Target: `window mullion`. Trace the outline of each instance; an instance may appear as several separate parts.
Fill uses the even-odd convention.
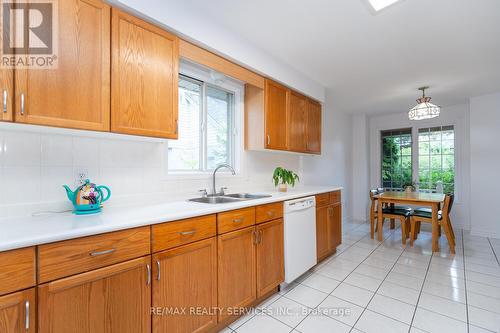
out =
[[[203,166],[203,171],[207,171],[208,166],[207,155],[208,136],[207,131],[207,120],[208,122],[207,116],[208,112],[207,93],[207,87],[206,83],[203,83],[203,101],[202,130],[202,149],[200,150],[201,154],[201,158],[200,159]]]

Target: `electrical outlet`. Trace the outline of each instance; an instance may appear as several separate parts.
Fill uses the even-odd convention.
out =
[[[75,185],[78,186],[79,186],[84,184],[86,179],[88,179],[88,170],[86,169],[76,169],[75,172]]]

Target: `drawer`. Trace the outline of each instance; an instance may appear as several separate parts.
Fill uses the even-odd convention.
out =
[[[250,226],[255,224],[255,207],[251,207],[232,211],[225,212],[217,214],[217,224],[218,234],[220,234]]]
[[[35,260],[36,256],[34,247],[12,250],[0,253],[0,296],[5,294],[34,286],[36,284],[35,267]]]
[[[320,207],[329,205],[330,200],[330,196],[329,193],[324,193],[316,195],[316,207]]]
[[[256,209],[256,222],[257,224],[275,219],[282,218],[283,216],[283,202],[277,202],[279,203],[274,203],[263,205],[257,206]]]
[[[153,252],[157,252],[211,237],[216,236],[216,215],[209,215],[193,218],[160,224],[152,226],[152,244]]]
[[[150,254],[150,226],[109,233],[75,239],[44,245],[38,246],[38,256],[39,264],[38,271],[39,283],[42,283],[75,274],[84,272],[116,263]]]
[[[341,202],[341,191],[333,191],[335,192],[330,192],[329,200],[330,204],[333,204]]]

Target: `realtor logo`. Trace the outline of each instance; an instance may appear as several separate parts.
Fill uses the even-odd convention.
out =
[[[57,0],[31,0],[27,2],[16,0],[2,1],[1,12],[2,27],[1,58],[1,68],[57,69],[57,32],[58,24],[57,17],[58,13],[57,8]]]

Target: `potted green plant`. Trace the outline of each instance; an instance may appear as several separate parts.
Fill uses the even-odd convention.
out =
[[[298,180],[299,182],[299,176],[294,172],[290,170],[285,169],[281,167],[277,167],[274,171],[273,176],[273,181],[275,185],[275,186],[279,186],[279,191],[282,192],[286,192],[287,190],[287,184],[291,185],[293,187]]]
[[[412,180],[408,181],[406,181],[403,183],[403,187],[407,193],[410,193],[415,191],[416,189],[416,182]]]

